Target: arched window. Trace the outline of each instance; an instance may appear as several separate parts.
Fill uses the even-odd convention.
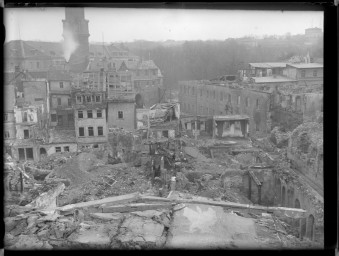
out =
[[[315,219],[314,221],[314,217],[311,213],[311,216],[310,214],[307,220],[307,230],[306,228],[307,232],[306,237],[310,239],[311,240],[313,240],[314,234],[314,225]]]

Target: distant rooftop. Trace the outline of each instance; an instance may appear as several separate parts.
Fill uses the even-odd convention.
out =
[[[248,120],[249,118],[249,116],[245,115],[221,115],[217,116],[213,116],[213,119],[216,121],[231,121],[235,120],[233,121],[242,120]]]
[[[291,66],[297,68],[323,68],[323,64],[319,63],[300,63],[296,64],[288,64],[286,65]]]
[[[249,63],[249,65],[255,68],[285,68],[287,63],[273,62],[266,62],[264,63]]]

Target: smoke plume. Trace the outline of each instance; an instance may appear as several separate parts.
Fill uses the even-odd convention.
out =
[[[79,45],[77,41],[75,39],[72,32],[69,30],[65,30],[64,33],[64,39],[63,43],[64,57],[66,60],[68,62],[72,54],[77,48]]]

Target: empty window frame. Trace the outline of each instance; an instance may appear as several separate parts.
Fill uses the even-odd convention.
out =
[[[25,149],[23,148],[18,148],[19,160],[25,160]]]
[[[79,127],[79,137],[81,137],[85,136],[84,131],[84,127]]]
[[[59,82],[59,84],[60,88],[64,88],[64,86],[63,82]]]
[[[55,151],[56,153],[61,152],[61,147],[55,147]]]
[[[87,118],[93,118],[93,114],[92,110],[88,110],[87,113]]]
[[[256,109],[259,109],[260,105],[260,100],[258,99],[256,99]]]
[[[98,136],[103,136],[103,127],[99,127],[101,126],[97,127],[98,131]]]
[[[57,105],[60,106],[61,104],[61,98],[57,98]]]
[[[25,149],[26,151],[26,159],[29,160],[29,159],[32,160],[34,159],[33,150],[33,148],[27,148]]]
[[[65,146],[64,148],[64,152],[69,152],[70,150],[69,151],[69,146]]]
[[[86,96],[86,102],[91,102],[92,98],[91,96]]]
[[[27,112],[23,112],[23,122],[27,122],[27,118],[28,120],[27,116]]]
[[[25,129],[24,132],[24,139],[29,139],[30,137],[30,135],[29,130]]]
[[[4,136],[6,138],[10,138],[10,134],[9,131],[5,131]]]
[[[97,102],[101,102],[101,96],[100,95],[96,95],[95,98],[96,103]]]
[[[102,118],[102,111],[101,110],[97,110],[97,118]]]
[[[119,119],[123,119],[123,111],[118,111],[118,117]]]
[[[78,118],[83,118],[83,111],[78,111]]]
[[[68,106],[72,106],[72,103],[70,98],[68,98]]]
[[[81,96],[77,96],[76,99],[77,104],[78,103],[82,103],[82,97]]]
[[[93,127],[88,127],[88,136],[94,136],[94,132]]]

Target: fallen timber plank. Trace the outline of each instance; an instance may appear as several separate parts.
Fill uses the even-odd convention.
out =
[[[80,208],[93,207],[105,204],[119,204],[131,202],[136,201],[139,197],[139,193],[134,193],[130,194],[124,195],[119,196],[104,198],[103,199],[86,202],[84,202],[73,204],[67,205],[62,207],[58,207],[54,210],[67,211]]]
[[[275,215],[283,217],[298,218],[302,218],[306,217],[306,211],[302,209],[293,208],[277,207],[271,207],[255,205],[235,203],[231,202],[219,202],[199,200],[176,199],[172,199],[150,196],[141,196],[140,200],[146,202],[150,202],[154,201],[161,202],[173,202],[178,204],[182,203],[187,204],[203,204],[223,207],[228,208],[243,209],[253,211],[273,213]]]
[[[148,210],[167,209],[173,208],[172,207],[176,204],[174,203],[164,203],[150,204],[141,203],[137,203],[133,204],[123,205],[118,205],[101,208],[103,213],[126,212],[143,211]]]

